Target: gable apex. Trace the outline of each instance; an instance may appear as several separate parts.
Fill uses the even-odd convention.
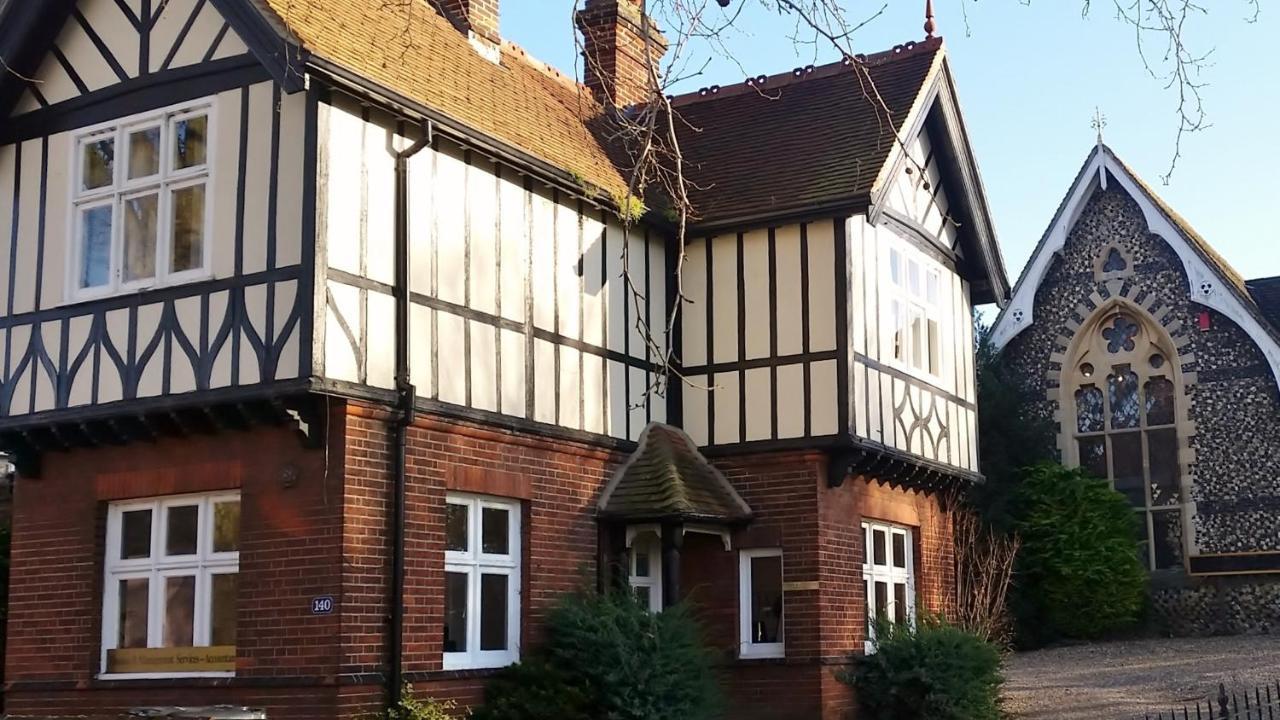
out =
[[[1188,280],[1187,297],[1194,302],[1219,312],[1240,326],[1257,345],[1266,358],[1275,380],[1280,384],[1280,332],[1266,320],[1242,278],[1213,248],[1144,181],[1105,144],[1099,143],[1088,156],[1015,285],[1009,305],[1001,312],[992,329],[992,340],[998,350],[1003,348],[1015,337],[1035,323],[1035,294],[1054,260],[1063,249],[1067,239],[1092,195],[1100,188],[1106,190],[1108,181],[1117,183],[1136,203],[1143,215],[1148,230],[1162,238],[1179,258]]]

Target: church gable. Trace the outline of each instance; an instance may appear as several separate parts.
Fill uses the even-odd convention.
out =
[[[79,0],[63,24],[15,106],[13,115],[20,115],[57,104],[147,75],[247,53],[249,48],[209,0]]]

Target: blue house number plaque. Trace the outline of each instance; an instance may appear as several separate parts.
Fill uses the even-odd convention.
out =
[[[327,615],[333,612],[335,602],[333,596],[319,596],[312,599],[312,613],[315,615]]]

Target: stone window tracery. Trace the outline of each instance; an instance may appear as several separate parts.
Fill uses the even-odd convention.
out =
[[[1106,308],[1081,327],[1073,353],[1063,368],[1064,417],[1065,456],[1092,474],[1110,480],[1113,487],[1127,498],[1141,519],[1140,555],[1150,569],[1181,568],[1183,560],[1181,505],[1183,501],[1179,459],[1178,407],[1183,401],[1175,374],[1176,354],[1168,336],[1148,318],[1119,307]]]
[[[1094,265],[1094,272],[1095,280],[1100,282],[1132,276],[1134,272],[1134,261],[1131,255],[1121,244],[1111,243],[1104,247],[1095,258]]]

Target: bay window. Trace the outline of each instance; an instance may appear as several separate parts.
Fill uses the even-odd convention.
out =
[[[102,669],[103,674],[182,675],[200,673],[231,674],[235,668],[240,519],[240,501],[237,493],[162,498],[113,503],[108,510],[103,608]]]
[[[208,274],[210,242],[209,185],[212,161],[210,146],[212,111],[210,100],[172,110],[136,116],[87,131],[76,137],[73,157],[70,271],[72,300],[198,279]]]
[[[935,378],[943,374],[942,364],[944,356],[942,331],[944,314],[943,281],[943,269],[918,251],[899,244],[887,246],[881,284],[885,315],[881,321],[885,331],[885,357],[904,369]]]
[[[517,500],[450,493],[446,499],[445,528],[446,551],[445,568],[444,669],[489,668],[505,666],[519,661],[520,579],[520,529],[521,507]]]

